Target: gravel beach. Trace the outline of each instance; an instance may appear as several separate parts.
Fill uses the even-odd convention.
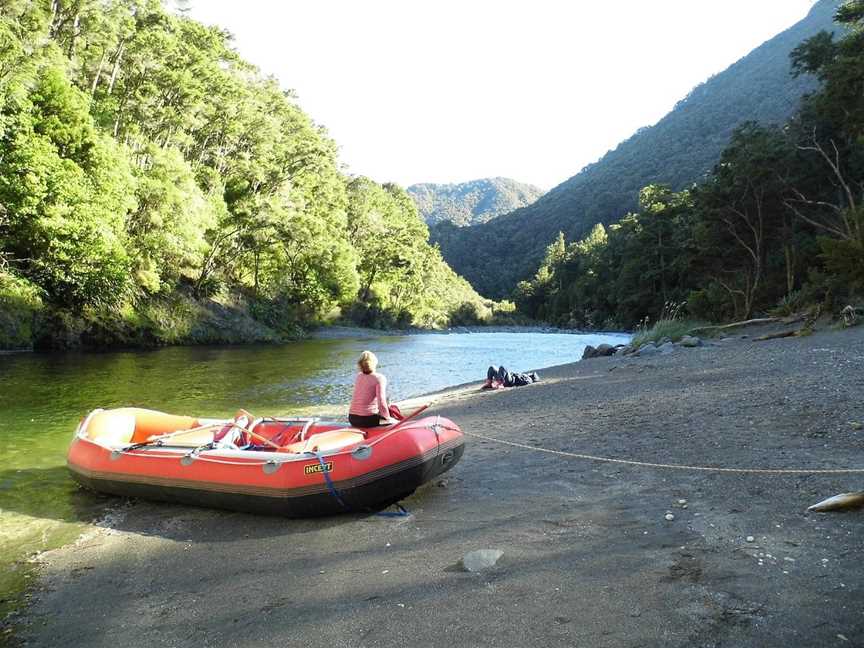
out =
[[[864,512],[807,513],[808,506],[837,493],[864,489],[864,473],[812,475],[667,469],[585,460],[562,454],[535,451],[470,436],[477,435],[558,451],[660,464],[753,469],[864,469],[864,327],[762,342],[738,335],[706,346],[639,358],[602,358],[540,370],[541,383],[507,390],[481,391],[478,384],[454,388],[441,396],[432,411],[455,420],[470,437],[462,463],[403,502],[409,516],[351,515],[315,520],[288,520],[144,502],[119,503],[109,516],[73,545],[40,555],[40,577],[16,634],[32,646],[302,646],[309,648],[432,646],[707,646],[864,646]],[[462,557],[479,549],[488,562],[467,572]]]

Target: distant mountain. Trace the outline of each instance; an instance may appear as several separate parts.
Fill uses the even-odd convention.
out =
[[[506,178],[496,177],[455,184],[415,184],[406,189],[414,200],[422,217],[430,226],[445,221],[460,227],[474,225],[487,222],[503,214],[531,204],[544,193],[537,187]]]
[[[492,298],[505,296],[522,280],[534,274],[546,248],[561,230],[569,242],[583,237],[598,221],[608,225],[635,208],[639,189],[653,183],[665,183],[677,191],[701,179],[715,165],[733,130],[743,122],[784,123],[795,111],[802,95],[818,87],[811,77],[791,77],[789,53],[803,41],[822,30],[834,31],[833,15],[842,0],[819,0],[804,20],[765,43],[720,74],[699,85],[656,125],[642,129],[601,158],[530,205],[471,228],[457,228],[444,221],[431,228],[431,233],[451,267],[469,280],[480,293]]]

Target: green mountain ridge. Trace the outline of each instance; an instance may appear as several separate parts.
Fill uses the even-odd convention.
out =
[[[463,183],[445,184],[423,183],[408,186],[407,191],[414,201],[421,215],[427,224],[432,225],[442,222],[448,222],[460,227],[471,226],[487,222],[501,215],[532,204],[543,194],[543,190],[535,186],[518,182],[509,178],[496,177],[475,180]]]
[[[735,128],[746,121],[781,125],[795,112],[802,96],[818,88],[816,80],[806,75],[794,79],[790,72],[789,54],[798,44],[822,30],[835,31],[833,16],[841,0],[819,0],[803,20],[760,46],[739,61],[697,87],[657,124],[641,129],[598,160],[529,205],[472,228],[458,228],[444,221],[431,227],[431,239],[439,244],[447,263],[486,296],[507,296],[519,280],[530,277],[538,266],[546,248],[562,231],[568,240],[581,239],[596,223],[612,224],[637,206],[638,191],[651,183],[663,183],[676,191],[700,180],[715,165]]]

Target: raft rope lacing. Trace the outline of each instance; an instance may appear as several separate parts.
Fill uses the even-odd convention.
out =
[[[182,457],[190,457],[197,461],[217,464],[237,466],[260,467],[267,465],[291,463],[306,458],[318,458],[318,453],[311,451],[296,453],[285,453],[285,460],[269,459],[261,461],[234,461],[215,458],[201,454],[203,452],[220,450],[222,448],[202,446],[180,456]],[[141,458],[158,459],[173,458],[174,454],[167,455],[162,453],[137,452],[137,450],[148,448],[164,451],[171,447],[153,442],[149,442],[133,447],[116,448],[110,451],[119,455],[128,455]],[[374,446],[388,436],[401,430],[397,428],[389,431],[377,438],[370,441],[368,445]],[[353,450],[341,450],[330,453],[322,453],[328,457],[351,454]],[[438,433],[436,427],[452,430],[456,428],[448,428],[437,423],[423,426],[434,431],[437,437]],[[214,427],[212,424],[201,428],[179,431],[181,433],[199,431],[205,427]]]
[[[560,450],[556,450],[502,439],[465,431],[463,430],[465,436],[471,437],[511,447],[570,458],[641,467],[690,471],[726,473],[753,474],[784,475],[852,474],[859,474],[864,473],[864,468],[818,469],[782,469],[760,468],[740,468],[699,466],[679,464],[656,463],[606,457]]]

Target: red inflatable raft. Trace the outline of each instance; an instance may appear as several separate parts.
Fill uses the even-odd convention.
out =
[[[98,492],[293,517],[305,517],[382,508],[407,496],[419,486],[452,468],[464,452],[464,436],[451,420],[438,416],[416,417],[419,412],[391,426],[362,430],[313,418],[255,418],[241,410],[233,420],[200,419],[135,408],[92,411],[79,425],[66,458],[72,476],[81,484]]]

